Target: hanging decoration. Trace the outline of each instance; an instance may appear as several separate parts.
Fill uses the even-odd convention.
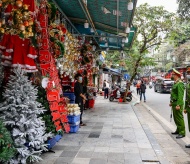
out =
[[[15,1],[11,0],[5,0],[7,1],[2,1],[0,9],[1,11],[1,16],[2,18],[0,22],[0,33],[3,34],[2,39],[0,43],[0,48],[2,55],[2,59],[1,64],[5,66],[16,67],[20,67],[26,71],[27,72],[36,72],[37,70],[36,64],[34,60],[37,56],[37,53],[33,43],[35,32],[37,26],[37,22],[35,22],[35,16],[33,15],[34,9],[35,11],[34,4],[34,0],[29,1],[25,0],[21,1],[19,0]]]
[[[66,132],[70,132],[70,129],[67,118],[66,105],[64,98],[60,97],[62,93],[62,89],[59,78],[58,73],[58,71],[55,64],[55,60],[53,57],[53,55],[50,50],[50,47],[49,43],[50,43],[48,27],[48,15],[46,7],[47,6],[47,2],[48,1],[45,0],[41,1],[40,8],[39,19],[42,30],[42,32],[40,36],[39,37],[39,44],[42,45],[38,48],[40,48],[39,53],[40,67],[42,72],[42,76],[48,77],[48,81],[46,89],[47,97],[48,102],[49,100],[50,109],[52,117],[52,121],[53,121],[57,131],[61,130],[62,129]]]

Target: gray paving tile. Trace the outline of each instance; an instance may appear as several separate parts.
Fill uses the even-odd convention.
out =
[[[93,151],[79,151],[76,157],[79,158],[91,158],[93,153]]]
[[[64,157],[59,157],[55,162],[54,164],[71,164],[74,158]]]
[[[146,160],[150,161],[148,160],[153,161],[158,161],[158,159],[153,149],[151,148],[141,148],[139,149],[142,160],[146,161]]]
[[[91,132],[88,137],[89,138],[99,138],[101,132]]]
[[[125,160],[121,159],[108,159],[107,164],[124,164],[125,162]]]
[[[108,159],[113,160],[119,160],[117,159],[121,160],[124,160],[124,153],[119,153],[109,152],[108,155]]]
[[[125,160],[130,160],[142,162],[141,156],[140,153],[124,153],[124,156]]]
[[[89,163],[91,159],[89,158],[75,158],[72,163],[73,164],[89,164]]]
[[[82,147],[78,150],[81,151],[94,151],[95,149],[95,145],[94,147],[90,146],[80,146]]]
[[[109,149],[111,148],[107,147],[98,147],[96,146],[94,150],[94,152],[109,152]]]
[[[82,147],[80,146],[65,146],[64,152],[65,151],[80,151],[78,150]]]
[[[95,158],[106,159],[107,161],[108,157],[108,152],[93,152],[92,157],[90,158]]]
[[[109,152],[112,153],[124,153],[124,148],[122,147],[110,147]]]
[[[77,155],[78,151],[63,151],[61,155],[59,156],[62,157],[73,157],[73,158]]]
[[[108,162],[106,161],[108,160],[104,159],[93,158],[91,159],[89,164],[106,164]]]
[[[59,145],[55,145],[52,149],[53,151],[60,150],[64,150],[66,146]]]
[[[111,138],[115,138],[118,139],[116,138],[122,139],[124,137],[121,135],[112,135]],[[120,134],[119,132],[118,134]]]
[[[126,153],[134,153],[139,154],[140,152],[139,153],[139,148],[135,147],[125,147],[123,149],[125,154]]]

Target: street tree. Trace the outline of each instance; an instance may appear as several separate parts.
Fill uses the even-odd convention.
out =
[[[133,80],[136,76],[139,68],[142,64],[143,59],[145,58],[146,54],[148,54],[150,49],[152,48],[157,49],[163,42],[164,38],[171,29],[172,31],[174,14],[167,11],[161,6],[150,6],[146,3],[145,3],[136,8],[136,10],[134,18],[133,23],[137,28],[136,36],[134,41],[135,51],[138,51],[135,53],[136,57],[136,61],[129,66],[132,67],[133,71],[130,81],[132,82]],[[128,53],[133,53],[134,49],[132,48],[131,52]]]
[[[190,1],[188,0],[177,0],[177,2],[179,5],[178,6],[178,10],[177,11],[180,17],[185,20],[189,20],[190,16]]]
[[[130,79],[131,83],[137,74],[138,73],[143,73],[141,68],[148,66],[154,66],[156,65],[156,61],[155,63],[154,58],[146,56],[147,55],[142,55],[140,61],[139,59],[140,55],[139,52],[138,47],[137,45],[133,45],[132,49],[127,53],[127,56],[125,61],[126,69],[127,69],[129,74],[132,75],[131,81]],[[136,72],[138,72],[135,74],[134,74],[134,70],[136,67]],[[138,67],[137,64],[137,60],[138,62]],[[133,77],[134,76],[134,78]]]

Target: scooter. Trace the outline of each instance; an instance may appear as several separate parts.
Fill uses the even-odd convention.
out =
[[[151,85],[149,85],[149,89],[150,89],[154,86]]]
[[[120,90],[120,88],[116,88],[116,89],[112,91],[109,97],[109,99],[111,102],[115,100],[113,99],[118,99],[122,98],[123,99],[125,94],[125,90]],[[132,92],[130,91],[129,90],[126,97],[126,101],[130,102],[131,100],[132,102]]]

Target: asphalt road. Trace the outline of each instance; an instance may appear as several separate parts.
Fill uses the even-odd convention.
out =
[[[170,109],[169,105],[170,97],[170,93],[160,93],[154,92],[154,88],[150,89],[149,88],[147,85],[146,96],[146,104],[150,107],[165,119],[169,122],[170,122],[171,107]],[[186,133],[188,137],[190,137],[190,133],[188,129],[188,127],[187,116],[184,114],[186,129]],[[131,89],[136,93],[136,89],[132,87]],[[171,124],[175,125],[173,118]]]

